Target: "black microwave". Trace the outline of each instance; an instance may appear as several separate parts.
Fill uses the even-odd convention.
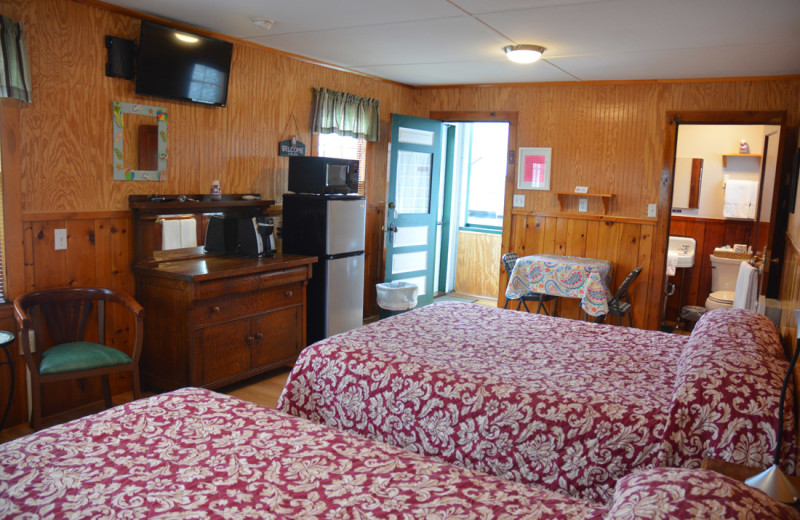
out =
[[[346,194],[358,192],[359,164],[358,160],[336,158],[320,157],[293,156],[289,158],[288,190],[295,193],[314,194]]]

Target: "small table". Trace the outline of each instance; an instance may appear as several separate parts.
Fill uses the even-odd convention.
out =
[[[511,274],[505,294],[507,299],[518,299],[527,292],[542,293],[560,297],[581,298],[581,308],[589,315],[594,316],[608,314],[608,302],[611,297],[608,287],[611,282],[613,267],[611,261],[579,257],[548,254],[519,257]]]
[[[0,345],[5,355],[6,361],[0,361],[0,365],[9,365],[10,371],[10,375],[9,379],[10,383],[8,400],[1,420],[0,421],[0,431],[2,431],[5,422],[13,401],[13,392],[15,385],[15,376],[14,365],[8,347],[15,342],[15,335],[6,331],[0,331]]]

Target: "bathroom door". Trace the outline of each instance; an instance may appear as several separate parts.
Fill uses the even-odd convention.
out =
[[[774,253],[773,248],[773,241],[775,234],[777,219],[782,218],[786,220],[787,216],[778,211],[778,194],[780,183],[780,169],[778,165],[778,161],[781,136],[780,127],[770,125],[765,128],[759,187],[759,198],[753,230],[752,250],[764,261],[764,267],[759,277],[759,295],[766,295],[770,287],[778,288],[780,269],[776,264],[783,252]],[[768,281],[774,277],[772,284]]]

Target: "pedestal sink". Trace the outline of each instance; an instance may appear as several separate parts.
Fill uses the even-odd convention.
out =
[[[696,243],[695,239],[688,237],[670,236],[668,242],[668,252],[675,252],[678,256],[676,267],[681,268],[686,268],[693,267],[694,263],[696,247]]]

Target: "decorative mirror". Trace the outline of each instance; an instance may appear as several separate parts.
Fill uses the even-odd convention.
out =
[[[166,180],[167,144],[167,125],[168,115],[165,108],[115,101],[113,108],[113,180],[158,181]]]

